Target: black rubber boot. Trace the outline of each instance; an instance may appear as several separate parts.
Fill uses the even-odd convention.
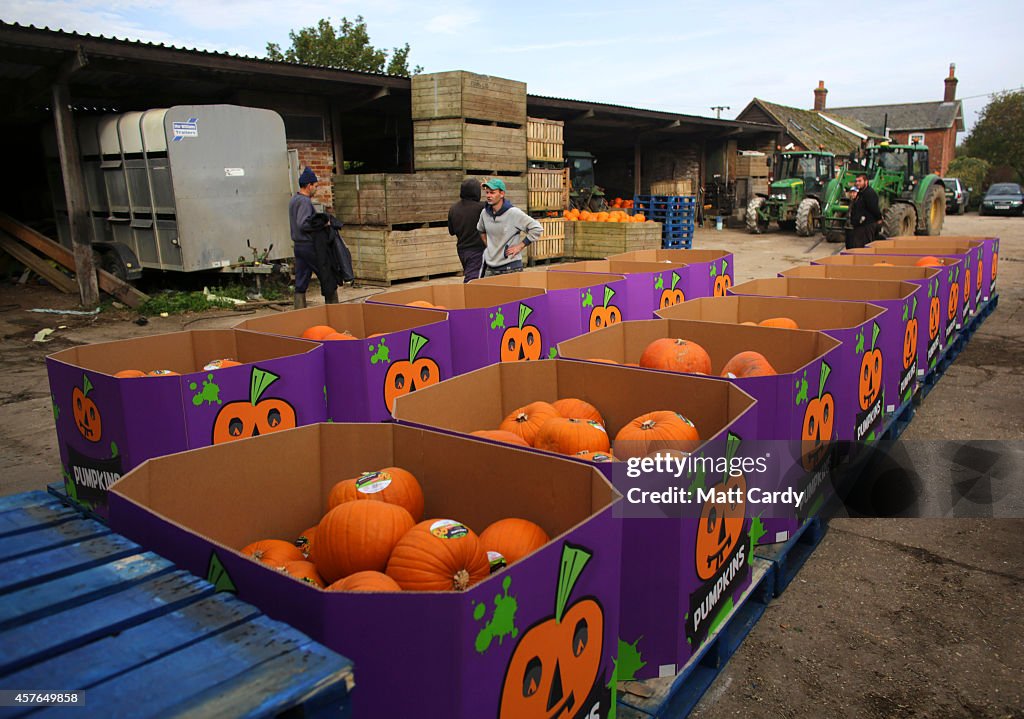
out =
[[[325,297],[325,304],[336,304],[339,302],[337,290]]]
[[[303,309],[307,307],[306,296],[305,292],[301,293],[297,292],[294,295],[294,301],[293,305],[294,309]]]

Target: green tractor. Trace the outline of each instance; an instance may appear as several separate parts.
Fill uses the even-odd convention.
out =
[[[851,162],[841,175],[828,184],[825,193],[825,206],[822,216],[822,230],[829,241],[842,242],[849,223],[849,201],[847,194],[858,174],[864,173],[868,176],[870,186],[876,191],[883,216],[882,235],[886,237],[913,235],[940,235],[944,223],[946,206],[944,185],[938,176],[929,172],[928,147],[923,145],[900,145],[884,143],[867,149],[863,166]]]
[[[782,228],[791,229],[794,225],[798,236],[812,236],[820,230],[821,200],[826,186],[835,176],[835,156],[829,152],[804,150],[782,152],[775,155],[772,165],[773,180],[770,185],[768,196],[758,195],[749,201],[746,213],[746,225],[749,232],[763,233],[773,220]]]
[[[565,156],[565,162],[570,171],[570,187],[569,200],[570,208],[596,212],[605,211],[609,209],[603,188],[596,185],[595,165],[597,160],[593,154],[583,151],[566,151]]]

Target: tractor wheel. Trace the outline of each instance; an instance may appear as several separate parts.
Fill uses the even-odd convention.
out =
[[[918,234],[933,236],[940,235],[944,223],[946,212],[945,192],[936,182],[928,191],[925,197],[922,208],[925,228]]]
[[[746,211],[745,219],[747,230],[752,233],[759,234],[763,233],[768,227],[768,222],[761,219],[758,211],[763,207],[766,201],[765,197],[755,197],[749,201]]]
[[[821,212],[819,202],[813,198],[804,198],[798,206],[795,226],[797,235],[803,237],[808,237],[817,233],[820,228]]]
[[[883,233],[886,238],[897,237],[913,236],[916,228],[916,213],[912,205],[900,202],[892,204],[883,214]]]

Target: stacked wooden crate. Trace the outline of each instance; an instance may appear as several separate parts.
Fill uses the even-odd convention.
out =
[[[544,232],[540,240],[531,246],[529,254],[530,261],[562,257],[564,253],[565,223],[564,218],[549,216],[568,208],[569,197],[569,170],[564,165],[564,122],[539,118],[527,118],[527,158],[530,168],[527,173],[528,185],[528,201],[527,208],[531,215],[538,219],[544,228]]]
[[[752,197],[754,193],[766,194],[768,190],[769,167],[767,154],[759,151],[740,151],[736,158],[734,178],[738,179],[743,178],[748,178],[748,188]]]
[[[580,259],[603,259],[611,255],[643,249],[662,249],[662,226],[660,222],[649,221],[641,223],[614,223],[579,221],[567,221],[565,232],[565,256]]]

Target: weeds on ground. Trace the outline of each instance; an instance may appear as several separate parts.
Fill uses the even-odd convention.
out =
[[[234,308],[235,304],[227,300],[209,299],[200,291],[187,292],[167,291],[152,296],[136,309],[143,316],[153,316],[165,313],[172,315],[193,312],[201,312],[212,309]]]

